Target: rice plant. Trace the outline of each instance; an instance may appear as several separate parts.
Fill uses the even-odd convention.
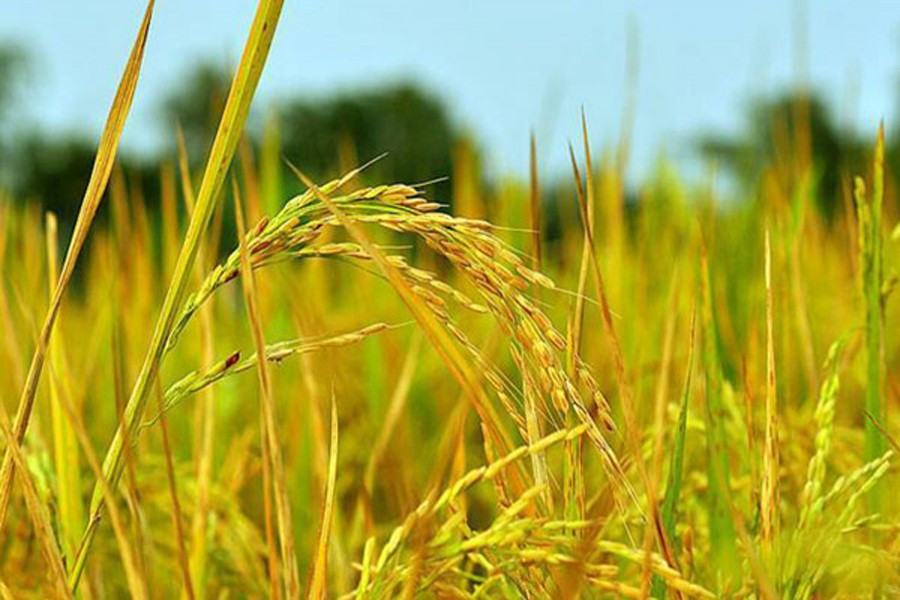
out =
[[[900,240],[896,190],[886,175],[883,128],[852,190],[818,190],[815,166],[790,154],[766,174],[758,195],[735,207],[687,184],[666,165],[640,187],[638,203],[625,203],[623,154],[594,160],[586,113],[581,115],[582,140],[569,147],[573,175],[565,202],[546,199],[533,136],[529,178],[500,187],[480,187],[462,150],[450,176],[461,181],[451,207],[429,183],[369,181],[370,165],[352,166],[332,181],[316,181],[281,157],[277,117],[266,128],[261,152],[242,142],[245,123],[282,11],[282,0],[260,0],[205,166],[193,173],[184,145],[160,171],[162,213],[151,215],[144,197],[114,168],[117,146],[138,82],[155,3],[150,0],[115,97],[73,232],[60,264],[58,216],[0,195],[0,337],[0,597],[279,598],[761,598],[892,597],[900,593],[893,405],[898,393],[895,290]],[[831,221],[804,207],[806,194],[846,194],[845,208]],[[93,223],[106,198],[109,220]]]

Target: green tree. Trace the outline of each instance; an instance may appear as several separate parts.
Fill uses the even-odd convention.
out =
[[[789,186],[797,185],[796,177],[805,176],[804,170],[811,169],[819,192],[815,195],[818,207],[825,216],[830,218],[839,204],[842,178],[863,168],[868,145],[837,123],[825,102],[817,96],[807,96],[799,92],[790,92],[771,98],[759,99],[750,105],[743,132],[735,136],[709,135],[701,137],[698,148],[704,157],[715,160],[747,193],[755,191],[765,170],[776,166]]]
[[[321,179],[335,176],[342,170],[388,152],[386,157],[370,168],[365,175],[372,181],[395,181],[418,182],[451,175],[453,150],[459,136],[445,106],[438,98],[412,83],[401,82],[365,90],[355,90],[317,97],[297,96],[282,98],[278,105],[278,125],[284,156],[314,177]],[[230,79],[228,71],[223,65],[207,61],[194,65],[182,79],[180,85],[163,98],[161,105],[163,132],[168,140],[176,123],[181,125],[190,161],[194,164],[202,161],[209,149],[228,89]],[[259,142],[252,126],[248,132],[254,145]]]
[[[365,162],[385,152],[389,155],[371,167],[368,176],[374,181],[399,181],[413,183],[451,175],[453,150],[459,136],[443,104],[435,97],[409,82],[365,91],[342,93],[326,99],[298,99],[283,103],[280,113],[285,157],[320,178],[335,175],[339,170],[350,165],[340,164],[339,155],[360,162]]]
[[[192,164],[202,162],[208,153],[228,94],[231,77],[224,64],[207,61],[202,61],[193,66],[181,80],[181,84],[164,97],[161,103],[161,120],[164,139],[173,139],[176,124],[182,129],[189,158]]]
[[[27,57],[21,49],[11,44],[0,45],[0,187],[9,187],[13,176],[8,162],[9,144],[8,117],[16,101],[27,67]]]
[[[24,75],[26,71],[27,61],[26,55],[19,47],[9,44],[2,44],[0,48],[0,126],[3,125],[18,93]]]

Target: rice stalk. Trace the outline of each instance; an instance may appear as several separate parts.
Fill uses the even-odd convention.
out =
[[[637,465],[638,471],[647,490],[650,495],[650,485],[640,447],[640,436],[632,396],[620,343],[615,327],[603,277],[596,254],[596,247],[589,206],[593,203],[592,198],[588,195],[593,187],[593,176],[589,140],[585,116],[582,111],[582,137],[587,164],[586,175],[586,187],[582,186],[581,179],[574,155],[574,151],[570,145],[569,152],[576,184],[576,196],[579,202],[590,267],[593,269],[595,294],[600,303],[602,320],[607,340],[613,359],[615,379],[626,422],[626,440],[632,453],[631,457]],[[622,487],[636,506],[640,506],[633,489],[623,474],[616,474]],[[660,540],[664,553],[668,554],[664,540]],[[619,499],[622,508],[624,508],[624,499]]]
[[[198,412],[201,432],[197,455],[197,501],[192,520],[189,564],[192,581],[197,582],[195,593],[198,600],[204,600],[206,596],[206,576],[208,559],[207,542],[209,520],[210,490],[212,478],[213,446],[216,428],[215,398],[211,389],[205,389],[202,393]],[[184,137],[181,128],[177,126],[176,131],[179,177],[184,201],[188,216],[192,215],[196,202],[190,175]],[[206,364],[210,364],[214,358],[213,316],[211,307],[204,307],[199,311],[201,350],[201,360]],[[207,260],[205,251],[201,247],[195,267],[195,275],[198,282],[202,279]],[[168,398],[163,407],[168,404]]]
[[[44,319],[19,401],[13,426],[14,444],[21,445],[28,427],[48,347],[64,294],[67,288],[94,218],[104,195],[115,160],[120,137],[131,108],[142,64],[145,45],[154,7],[154,0],[148,0],[144,15],[107,119],[98,148],[90,178],[81,204],[75,226],[58,279],[54,283],[53,298]],[[14,475],[12,449],[7,447],[0,468],[0,531],[5,524]]]
[[[165,392],[163,404],[154,416],[143,421],[138,430],[139,434],[149,427],[155,425],[163,414],[174,409],[190,396],[206,391],[215,383],[221,380],[256,368],[260,356],[255,352],[242,360],[240,351],[234,351],[223,358],[213,362],[203,368],[190,372],[171,385]],[[264,353],[267,362],[277,366],[291,356],[308,354],[328,348],[337,348],[358,343],[369,336],[391,329],[387,323],[375,323],[357,330],[332,336],[281,341],[266,345]]]
[[[123,440],[126,428],[133,434],[139,424],[152,382],[157,376],[162,355],[175,318],[175,312],[185,292],[204,232],[207,228],[249,111],[250,104],[265,63],[284,0],[260,0],[245,50],[232,85],[201,183],[194,212],[189,223],[185,241],[179,254],[172,280],[168,288],[152,339],[127,405],[125,415],[125,427],[118,428],[104,459],[104,473],[114,487],[121,476]],[[91,502],[91,518],[83,536],[73,571],[77,585],[95,534],[103,504],[99,488],[95,486]]]
[[[832,450],[834,437],[834,424],[837,394],[840,388],[840,378],[838,372],[838,358],[846,342],[846,336],[833,343],[829,349],[825,367],[826,375],[822,381],[818,401],[813,415],[816,424],[815,451],[809,462],[807,470],[807,479],[802,492],[802,506],[799,518],[798,532],[803,530],[809,520],[816,516],[810,511],[821,496],[825,478],[827,462]]]
[[[727,414],[722,398],[722,374],[718,348],[716,324],[712,296],[712,279],[705,246],[701,258],[701,318],[703,337],[706,402],[705,421],[706,430],[708,493],[707,508],[709,516],[709,532],[712,558],[723,589],[735,586],[739,580],[740,560],[735,542],[737,535],[733,521],[730,497],[730,459],[728,455],[726,424]]]
[[[774,349],[774,316],[772,282],[770,237],[768,228],[765,235],[765,274],[766,296],[766,369],[765,432],[763,461],[764,465],[761,488],[761,539],[771,552],[773,542],[779,533],[780,500],[779,481],[779,453],[775,354]]]
[[[68,394],[64,393],[58,396],[57,400],[71,430],[93,473],[102,486],[102,490],[110,508],[110,521],[122,561],[122,569],[124,573],[129,593],[134,598],[141,600],[148,598],[147,580],[128,537],[123,519],[112,489],[102,475],[102,469],[99,461],[92,447],[87,431],[81,418],[76,412]],[[51,364],[50,374],[51,380],[58,379],[58,375]],[[68,585],[74,589],[74,583],[69,580]]]
[[[71,385],[62,331],[57,331],[56,335],[50,342],[48,357],[53,370],[60,376],[50,379],[50,406],[53,440],[54,463],[57,472],[61,545],[66,556],[74,555],[78,533],[83,525],[83,508],[80,490],[81,486],[79,452],[77,442],[60,405],[60,395],[64,393],[71,398]],[[48,274],[51,281],[58,281],[58,228],[55,214],[47,212],[46,225]],[[65,392],[61,389],[62,385],[66,388]]]
[[[157,379],[155,384],[158,408],[160,412],[160,417],[158,421],[162,441],[165,460],[168,488],[172,509],[173,528],[175,532],[175,542],[178,559],[182,574],[184,591],[189,600],[194,600],[195,596],[185,538],[182,510],[178,495],[174,463],[167,419],[162,409],[163,401],[160,383]]]
[[[299,178],[334,215],[344,228],[348,230],[365,252],[375,260],[401,296],[410,311],[423,328],[429,340],[447,363],[448,367],[463,387],[470,394],[470,399],[487,427],[493,441],[505,449],[509,447],[511,443],[479,380],[471,370],[468,364],[460,355],[447,334],[438,324],[432,312],[426,305],[422,292],[422,287],[417,295],[382,252],[376,248],[354,222],[350,220],[324,192],[303,174],[295,170]],[[432,300],[432,306],[441,304]]]
[[[58,597],[70,599],[74,598],[66,583],[66,575],[60,548],[55,537],[46,505],[41,501],[32,476],[27,466],[21,450],[15,439],[8,414],[4,405],[0,401],[0,429],[12,461],[21,472],[19,477],[23,490],[27,509],[30,517],[48,569],[51,583]]]
[[[866,370],[866,411],[878,422],[884,422],[884,409],[881,396],[883,349],[882,332],[884,319],[882,297],[883,268],[882,244],[882,208],[884,193],[884,128],[882,123],[878,130],[873,167],[873,190],[871,199],[867,199],[865,184],[861,178],[856,179],[854,192],[859,228],[859,249],[862,283],[862,291],[865,307]],[[884,453],[884,441],[879,431],[871,421],[865,421],[865,458],[870,462]],[[876,487],[869,498],[870,509],[876,513],[883,504],[882,492]]]
[[[696,324],[697,318],[696,309],[691,314],[691,320],[689,338],[689,348],[684,382],[682,390],[677,420],[673,437],[670,462],[666,485],[660,509],[660,518],[663,525],[666,538],[670,544],[675,545],[678,508],[684,477],[684,460],[687,429],[688,412],[692,388],[695,350],[696,346]],[[663,592],[663,582],[657,578],[652,593],[653,597],[660,597]]]
[[[5,286],[0,284],[0,319],[2,319],[4,334],[3,338],[7,359],[6,364],[10,366],[15,387],[21,387],[25,377],[25,368],[19,352],[20,347],[15,329]],[[11,207],[4,198],[0,205],[0,265],[6,265],[5,259],[8,245],[11,220],[10,216]]]
[[[261,433],[262,441],[268,452],[273,485],[285,593],[288,598],[299,598],[300,590],[295,553],[295,546],[289,496],[288,496],[282,451],[280,446],[275,407],[267,360],[256,360],[259,383],[264,428]],[[266,346],[259,313],[258,298],[246,243],[242,241],[240,249],[242,282],[247,312],[253,335],[257,356],[265,356]],[[242,207],[236,180],[234,186],[235,209],[238,233],[241,240],[245,239],[245,227]]]
[[[315,557],[310,577],[309,591],[306,597],[318,599],[326,597],[327,589],[327,556],[330,539],[330,534],[335,502],[335,489],[337,473],[338,443],[338,420],[336,403],[332,397],[331,424],[331,435],[328,464],[328,477],[316,549],[313,555]]]
[[[541,270],[543,226],[541,188],[537,156],[537,143],[534,133],[530,139],[530,157],[529,200],[531,236],[531,245],[532,267],[536,272]]]

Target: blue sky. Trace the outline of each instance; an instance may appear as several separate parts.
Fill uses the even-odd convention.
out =
[[[400,78],[417,78],[445,98],[456,120],[476,134],[495,173],[527,173],[529,131],[537,130],[545,169],[566,167],[565,141],[578,138],[579,109],[584,105],[595,145],[615,144],[627,95],[626,66],[629,31],[633,31],[638,63],[632,177],[646,173],[662,150],[678,162],[689,164],[691,137],[704,130],[734,131],[740,128],[749,95],[777,92],[795,79],[796,0],[663,1],[619,0],[459,0],[436,2],[417,0],[288,0],[260,91],[260,100],[267,101],[298,93],[320,94]],[[142,0],[36,0],[0,4],[0,38],[27,44],[35,66],[23,122],[37,122],[47,127],[98,133],[143,10]],[[900,3],[895,0],[806,0],[808,72],[812,85],[826,95],[842,120],[864,131],[873,130],[879,118],[894,118],[900,87]],[[142,78],[124,144],[144,149],[158,142],[157,99],[187,73],[187,65],[199,57],[237,60],[256,4],[253,0],[158,0]]]

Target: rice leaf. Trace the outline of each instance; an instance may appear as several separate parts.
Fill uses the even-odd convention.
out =
[[[105,191],[114,165],[120,138],[132,104],[142,64],[146,42],[154,7],[154,0],[149,0],[144,15],[107,119],[96,154],[93,167],[59,277],[55,283],[52,301],[46,313],[19,402],[13,427],[15,444],[21,444],[28,427],[50,340],[63,298]],[[4,453],[0,474],[0,532],[5,524],[14,474],[12,458],[12,448],[8,448]]]
[[[884,454],[884,440],[875,423],[884,422],[884,409],[881,398],[883,349],[882,332],[884,317],[882,295],[883,266],[882,247],[883,243],[882,226],[882,208],[884,193],[884,127],[882,122],[879,128],[875,149],[873,172],[873,191],[871,199],[867,199],[864,181],[857,177],[855,189],[860,245],[860,263],[862,267],[862,289],[865,305],[866,375],[866,412],[872,417],[865,422],[865,459],[870,462]],[[883,503],[882,486],[874,486],[868,497],[870,508],[873,512],[879,512]]]
[[[151,384],[157,377],[163,353],[180,304],[184,296],[201,242],[210,220],[249,112],[250,106],[269,51],[284,0],[260,0],[247,43],[230,91],[200,186],[195,209],[188,226],[186,237],[176,263],[173,278],[167,290],[162,309],[154,329],[154,333],[126,407],[125,426],[133,437],[140,422],[150,391]],[[91,517],[82,539],[74,567],[75,581],[79,580],[99,522],[103,504],[103,498],[98,485],[95,486],[91,502]],[[103,463],[105,475],[114,487],[121,477],[124,432],[120,426],[109,446]]]
[[[332,397],[331,422],[331,430],[328,465],[328,476],[323,505],[322,516],[319,527],[319,534],[310,579],[308,598],[315,599],[325,598],[328,592],[327,579],[327,559],[334,508],[337,471],[338,447],[338,421],[336,403]]]
[[[704,247],[702,258],[701,285],[706,401],[705,421],[706,425],[708,494],[707,507],[709,516],[710,558],[720,580],[720,589],[735,589],[740,579],[740,560],[736,543],[736,534],[732,516],[730,493],[730,463],[725,422],[728,416],[722,400],[722,369],[718,348],[718,337],[713,309],[712,280],[709,264]]]

